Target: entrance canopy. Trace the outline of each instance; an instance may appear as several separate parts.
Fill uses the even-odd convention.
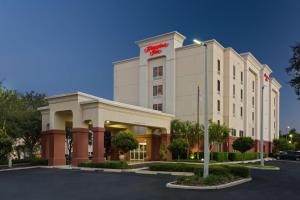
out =
[[[126,104],[105,99],[90,95],[80,92],[72,93],[47,97],[49,105],[38,109],[42,112],[42,130],[45,131],[50,129],[61,130],[65,130],[65,123],[69,121],[73,121],[73,128],[88,128],[88,122],[93,124],[93,127],[103,127],[107,121],[114,122],[136,125],[163,129],[162,130],[166,133],[170,133],[170,123],[174,116],[169,114],[164,113],[150,109],[132,105]]]
[[[144,127],[147,133],[160,133],[160,138],[148,135],[143,138],[147,143],[149,155],[147,159],[156,159],[161,145],[167,152],[166,148],[170,141],[170,123],[174,116],[172,115],[141,107],[108,100],[80,92],[47,97],[48,106],[39,108],[42,115],[42,157],[48,160],[49,165],[66,165],[65,152],[66,130],[72,128],[72,165],[76,165],[80,162],[84,161],[88,159],[88,134],[91,129],[93,133],[93,161],[100,161],[104,160],[104,133],[106,128],[110,130],[121,129],[125,127],[129,130],[139,129]]]

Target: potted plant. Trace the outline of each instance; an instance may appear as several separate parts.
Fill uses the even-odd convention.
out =
[[[131,133],[130,133],[126,131],[122,131],[113,137],[112,143],[120,150],[119,160],[125,160],[125,154],[131,150],[137,149],[138,147],[138,142]]]

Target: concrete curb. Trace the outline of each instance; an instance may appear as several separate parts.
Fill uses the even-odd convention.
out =
[[[141,171],[137,171],[134,173],[141,174],[149,174],[153,175],[164,174],[176,176],[193,176],[194,174],[195,173],[187,172],[173,172],[161,171],[157,171],[143,170],[139,170]]]
[[[252,178],[245,178],[247,179],[243,179],[236,181],[224,184],[213,186],[197,186],[179,185],[176,184],[175,185],[176,181],[167,183],[166,186],[167,188],[182,189],[199,190],[209,190],[220,189],[224,189],[230,187],[231,187],[242,184],[248,182],[252,180]]]
[[[281,170],[280,169],[279,167],[269,168],[263,168],[252,166],[244,166],[251,169],[264,170],[277,171]]]
[[[31,169],[40,168],[40,166],[31,166],[29,167],[19,167],[15,168],[1,169],[0,172],[9,171],[13,171],[22,170]]]

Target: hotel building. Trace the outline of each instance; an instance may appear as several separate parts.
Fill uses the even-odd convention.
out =
[[[54,156],[57,148],[64,149],[63,134],[66,122],[72,121],[72,125],[74,137],[74,145],[73,156],[75,166],[79,161],[87,159],[87,134],[89,124],[93,124],[94,135],[93,148],[93,160],[103,160],[105,146],[104,141],[105,134],[112,135],[121,130],[127,130],[133,133],[140,142],[139,149],[129,153],[127,159],[134,160],[159,160],[159,148],[165,149],[170,140],[170,120],[175,119],[197,121],[197,88],[200,87],[199,121],[204,124],[204,93],[205,63],[207,63],[208,93],[208,107],[209,119],[217,123],[226,125],[231,129],[229,141],[214,150],[224,150],[233,151],[231,145],[235,137],[250,136],[257,142],[253,151],[259,151],[259,142],[261,130],[263,130],[264,146],[265,152],[270,152],[272,147],[271,141],[279,135],[279,114],[280,92],[281,85],[274,78],[270,78],[272,71],[270,67],[260,63],[250,52],[239,54],[232,48],[225,48],[215,40],[204,41],[204,45],[195,44],[183,46],[185,36],[177,32],[173,32],[141,40],[136,42],[139,49],[139,56],[132,58],[114,62],[114,101],[107,100],[82,93],[75,93],[48,97],[49,106],[40,109],[43,116],[43,135],[44,157],[49,159],[51,164],[63,164],[63,160],[61,150],[58,157]],[[60,145],[55,145],[56,139]],[[169,151],[167,158],[171,159]],[[261,123],[263,116],[263,128]]]

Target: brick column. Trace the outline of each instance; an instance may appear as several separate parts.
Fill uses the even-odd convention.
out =
[[[85,161],[88,160],[88,129],[84,128],[74,128],[72,129],[73,137],[73,147],[72,162],[72,166],[77,166],[79,162]]]
[[[48,160],[49,158],[49,148],[50,140],[50,136],[48,132],[49,131],[43,131],[42,133],[41,140],[42,156],[42,158]]]
[[[98,127],[94,127],[93,130],[93,161],[96,162],[103,161],[104,159],[104,136],[105,128]]]
[[[50,130],[48,131],[49,149],[49,154],[48,165],[52,166],[59,165],[64,165],[66,164],[65,153],[65,138],[66,138],[64,130]]]
[[[170,142],[171,136],[170,134],[161,134],[161,144],[163,149],[167,151],[167,160],[170,161],[172,160],[172,155],[171,153],[167,148],[171,141]]]
[[[153,161],[161,160],[160,159],[160,149],[161,141],[161,137],[160,135],[152,134],[152,156],[151,156]]]

